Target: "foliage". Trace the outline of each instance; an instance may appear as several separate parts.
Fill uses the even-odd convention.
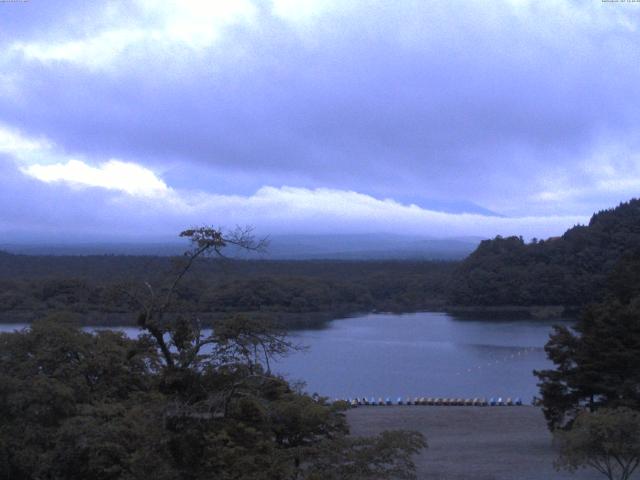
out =
[[[282,333],[258,319],[238,315],[219,322],[209,334],[203,334],[198,317],[179,310],[179,287],[196,259],[234,243],[248,249],[256,245],[250,236],[224,237],[217,229],[192,229],[182,233],[194,240],[193,247],[165,281],[155,285],[147,280],[140,291],[126,292],[137,309],[141,335],[135,340],[113,331],[84,332],[60,316],[34,323],[29,329],[0,335],[0,478],[16,480],[39,479],[142,479],[241,479],[370,478],[416,478],[411,456],[426,445],[419,432],[386,432],[373,438],[351,438],[341,405],[331,405],[291,388],[290,384],[269,372],[270,359],[293,348]]]
[[[560,305],[576,307],[583,306],[595,300],[602,300],[606,294],[607,278],[621,258],[634,252],[640,247],[640,200],[634,199],[613,209],[602,211],[593,215],[588,226],[575,226],[559,237],[525,243],[522,237],[497,237],[493,240],[483,241],[469,257],[463,261],[453,274],[450,285],[449,302],[454,305],[481,305],[485,306],[508,305]]]
[[[587,309],[574,328],[556,327],[545,348],[550,359],[555,365],[555,369],[535,372],[539,379],[545,416],[552,429],[569,426],[578,413],[585,408],[592,410],[602,407],[627,407],[640,410],[640,320],[640,293],[638,289],[640,277],[640,254],[623,259],[612,275],[610,293],[606,300]]]
[[[192,265],[189,275],[181,281],[168,314],[189,312],[197,315],[206,323],[229,314],[243,313],[268,318],[286,328],[313,325],[342,315],[373,311],[415,311],[442,307],[453,262],[403,261],[270,261],[222,259],[216,257],[200,259]],[[138,305],[118,287],[127,283],[127,290],[140,296],[146,292],[145,282],[167,288],[166,281],[177,268],[167,257],[102,256],[68,257],[8,255],[0,258],[0,321],[30,321],[54,311],[69,311],[78,313],[83,322],[96,325],[129,324],[136,322],[128,313]]]
[[[373,438],[351,438],[341,409],[292,390],[284,380],[265,373],[260,365],[246,363],[242,355],[229,357],[227,349],[218,350],[180,370],[167,368],[147,335],[134,340],[112,331],[84,332],[58,318],[34,323],[29,330],[0,334],[0,478],[16,480],[41,478],[60,479],[137,479],[142,478],[175,479],[256,479],[319,478],[320,472],[327,478],[370,478],[368,473],[375,472],[377,478],[414,478],[411,456],[423,446],[422,436],[410,432],[389,432]],[[235,342],[228,330],[223,342]]]
[[[120,478],[126,469],[156,470],[139,464],[154,449],[153,434],[161,414],[152,373],[157,357],[144,341],[133,342],[117,332],[101,331],[91,335],[78,330],[62,318],[57,317],[34,323],[29,330],[0,335],[0,441],[3,478]],[[163,464],[157,461],[157,469]]]
[[[592,413],[585,411],[578,415],[570,430],[556,432],[555,437],[560,448],[560,454],[556,463],[557,467],[574,471],[581,467],[591,467],[597,470],[611,480],[617,479],[622,480],[628,480],[640,463],[640,412],[623,407],[614,409],[603,408]]]
[[[386,431],[373,439],[343,437],[336,442],[325,442],[318,446],[310,462],[303,466],[304,477],[310,480],[362,480],[392,478],[401,479],[410,479],[414,477],[411,457],[427,446],[420,434],[416,432]]]

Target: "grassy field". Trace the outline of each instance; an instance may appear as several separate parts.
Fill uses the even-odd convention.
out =
[[[450,407],[416,406],[389,406],[385,407],[361,407],[348,411],[347,416],[354,435],[369,435],[383,430],[398,429],[419,430],[427,439],[429,447],[416,458],[418,478],[432,480],[543,480],[564,479],[587,480],[602,478],[596,471],[582,470],[574,474],[556,471],[553,466],[555,455],[552,445],[551,436],[547,429],[541,410],[536,407],[525,406],[517,407]]]

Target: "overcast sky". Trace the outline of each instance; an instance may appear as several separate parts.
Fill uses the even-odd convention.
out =
[[[548,0],[434,1],[283,0],[169,1],[130,0],[105,2],[32,0],[0,3],[0,234],[7,240],[166,238],[191,225],[229,226],[251,224],[264,233],[338,233],[393,232],[441,236],[515,234],[540,237],[556,235],[575,224],[587,222],[590,214],[640,194],[640,3]]]

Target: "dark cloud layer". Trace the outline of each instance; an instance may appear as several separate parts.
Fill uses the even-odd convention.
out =
[[[56,144],[57,152],[95,164],[113,157],[139,163],[162,173],[167,184],[178,189],[249,196],[265,185],[346,190],[447,211],[495,212],[512,216],[564,214],[581,216],[624,199],[640,188],[640,166],[635,136],[640,124],[640,70],[639,5],[565,1],[407,2],[340,2],[300,18],[295,10],[280,11],[271,2],[256,2],[249,19],[225,23],[214,40],[171,36],[171,9],[161,14],[139,5],[107,8],[107,4],[62,2],[60,6],[14,6],[2,21],[2,67],[12,88],[0,96],[0,120],[28,137],[44,136]]]

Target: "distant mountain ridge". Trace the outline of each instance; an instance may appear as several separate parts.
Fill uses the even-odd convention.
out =
[[[450,285],[449,303],[456,305],[498,306],[505,305],[556,305],[581,306],[605,296],[607,279],[613,271],[626,257],[636,254],[640,248],[640,199],[633,199],[614,208],[601,211],[593,215],[587,226],[576,226],[568,230],[560,237],[526,243],[521,237],[499,237],[481,242],[476,250],[458,266],[453,275]]]
[[[480,242],[481,238],[471,237],[463,237],[440,239],[427,237],[384,234],[355,234],[353,235],[298,235],[274,236],[270,238],[269,251],[267,257],[277,259],[345,259],[349,260],[388,259],[434,259],[453,260],[462,259],[472,252]]]

